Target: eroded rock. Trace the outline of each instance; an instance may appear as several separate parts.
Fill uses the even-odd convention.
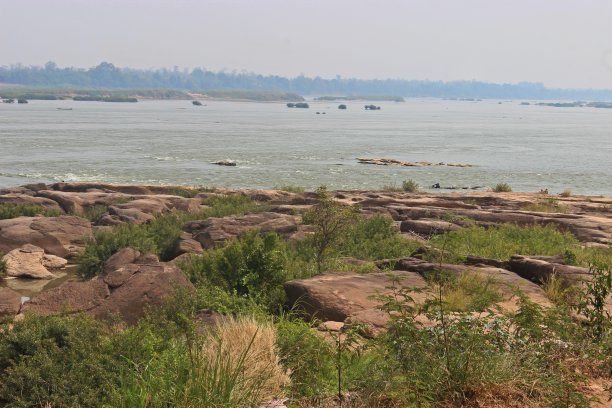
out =
[[[193,239],[199,242],[204,249],[216,247],[223,245],[228,240],[237,237],[253,229],[257,229],[264,233],[275,232],[287,238],[296,233],[303,227],[299,223],[300,218],[296,216],[269,212],[258,213],[235,217],[211,218],[200,221],[193,221],[186,224],[184,230],[192,234]]]
[[[82,218],[71,216],[61,216],[59,217],[20,217],[12,219],[0,220],[0,251],[7,253],[12,250],[19,248],[26,244],[31,244],[42,248],[46,253],[65,258],[73,257],[83,250],[87,240],[92,238],[92,229],[89,221]]]
[[[16,277],[38,279],[53,279],[55,276],[48,269],[59,269],[64,268],[67,264],[67,260],[53,255],[46,254],[42,248],[30,244],[26,244],[20,248],[12,250],[2,258],[6,264],[6,275],[12,277]]]

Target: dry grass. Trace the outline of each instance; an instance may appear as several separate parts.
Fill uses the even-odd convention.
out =
[[[487,308],[496,303],[503,300],[503,295],[497,287],[494,279],[489,277],[485,277],[469,271],[459,275],[458,277],[445,285],[443,289],[443,299],[446,310],[456,312],[463,312],[482,311]]]
[[[267,401],[283,396],[284,388],[290,384],[289,374],[281,365],[276,346],[276,332],[272,324],[258,322],[254,318],[242,317],[240,318],[229,318],[219,323],[211,334],[211,338],[202,347],[202,358],[207,361],[215,361],[219,354],[226,356],[235,367],[242,365],[241,374],[245,386],[250,387],[257,384],[257,402]]]
[[[571,213],[571,207],[566,205],[559,204],[556,198],[547,198],[525,205],[521,210],[534,212],[557,213]]]

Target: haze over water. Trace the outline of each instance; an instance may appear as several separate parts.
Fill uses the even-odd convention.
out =
[[[349,102],[347,111],[337,110],[337,103],[311,103],[311,109],[287,109],[283,103],[219,102],[207,101],[203,107],[192,106],[190,101],[141,101],[135,104],[62,101],[32,101],[27,105],[0,104],[0,187],[14,186],[31,182],[90,181],[121,183],[173,184],[260,188],[294,185],[312,189],[322,184],[334,189],[376,189],[412,178],[425,188],[439,182],[443,186],[469,187],[482,186],[483,190],[500,182],[507,182],[516,191],[536,191],[547,188],[551,194],[568,189],[577,194],[612,195],[612,111],[608,109],[523,106],[517,101],[491,101],[473,102],[427,99],[408,99],[405,103],[379,102],[381,111],[364,111],[362,102]],[[389,158],[401,160],[472,164],[470,168],[440,166],[420,167],[377,166],[358,164],[356,157]],[[210,162],[226,159],[236,160],[237,167],[217,166]]]

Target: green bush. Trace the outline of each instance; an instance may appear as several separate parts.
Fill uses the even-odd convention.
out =
[[[282,285],[288,278],[286,267],[287,263],[285,249],[285,244],[277,234],[269,234],[262,236],[258,231],[254,230],[239,238],[229,241],[224,248],[206,251],[201,255],[192,257],[189,262],[183,265],[183,270],[193,283],[200,287],[208,285],[222,288],[229,293],[235,293],[239,296],[247,296],[262,304],[275,308],[282,304],[284,297],[284,292]]]
[[[411,297],[412,288],[397,287],[393,293],[384,297],[383,309],[392,313],[388,332],[378,339],[383,364],[369,374],[376,385],[382,380],[385,386],[378,385],[368,392],[380,395],[395,401],[398,406],[535,406],[565,406],[588,407],[588,399],[578,391],[584,380],[578,372],[566,369],[565,361],[570,361],[580,353],[579,348],[568,345],[560,346],[559,336],[550,328],[539,307],[524,299],[515,318],[446,312],[443,297],[427,302],[427,315],[432,324],[424,327],[417,318],[418,309]],[[532,386],[539,383],[537,389]]]
[[[309,210],[303,215],[303,223],[312,225],[314,232],[310,238],[315,255],[315,260],[317,267],[317,272],[321,274],[323,265],[327,258],[328,254],[336,248],[341,238],[351,225],[357,221],[358,217],[358,209],[353,206],[342,204],[334,199],[325,186],[321,186],[316,190],[318,202]]]
[[[512,192],[512,189],[510,185],[506,183],[497,183],[492,189],[493,192],[499,192],[497,193],[504,192]]]
[[[115,384],[118,373],[111,357],[111,352],[103,338],[103,330],[100,324],[90,319],[46,316],[28,316],[25,320],[15,323],[13,329],[8,331],[6,326],[0,330],[0,401],[9,407],[28,407],[48,405],[62,407],[99,407]]]
[[[376,260],[408,256],[420,245],[418,242],[406,239],[402,237],[397,227],[392,219],[383,215],[375,215],[370,217],[361,219],[357,222],[349,227],[340,241],[338,247],[338,251],[341,255],[354,257],[358,259],[367,260]]]
[[[47,209],[43,207],[35,205],[27,204],[0,203],[0,219],[10,219],[20,217],[22,216],[31,217],[37,216],[54,217],[58,216],[62,214],[61,212],[57,210]]]
[[[417,192],[421,189],[418,183],[411,179],[409,179],[402,182],[402,190],[406,192]]]

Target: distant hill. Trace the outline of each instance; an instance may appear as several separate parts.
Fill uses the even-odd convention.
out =
[[[88,69],[76,68],[60,68],[54,63],[50,62],[42,66],[32,66],[16,65],[0,67],[0,83],[41,87],[66,87],[94,89],[168,89],[195,92],[202,92],[214,90],[235,90],[274,91],[306,95],[342,95],[346,96],[369,95],[385,95],[399,97],[485,98],[510,99],[558,99],[604,101],[612,101],[612,90],[566,89],[545,88],[541,83],[498,84],[475,81],[441,81],[392,79],[370,80],[337,78],[331,79],[300,76],[292,78],[271,75],[265,76],[252,73],[236,72],[215,72],[200,68],[189,70],[173,69],[145,70],[117,67],[110,63],[103,62],[96,66]]]

